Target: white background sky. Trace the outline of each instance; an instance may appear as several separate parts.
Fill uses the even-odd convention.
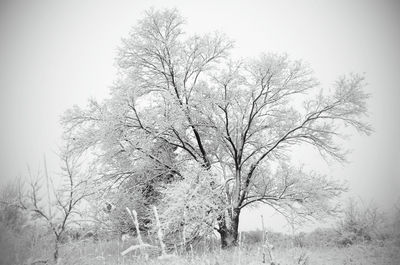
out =
[[[302,160],[307,166],[348,181],[351,196],[358,196],[368,201],[373,200],[380,206],[391,205],[400,195],[400,1],[265,1],[89,1],[10,1],[0,1],[0,180],[26,174],[26,163],[36,169],[42,162],[42,155],[46,154],[51,172],[57,171],[57,161],[54,154],[60,144],[61,129],[58,118],[68,108],[75,104],[84,106],[89,97],[101,99],[107,96],[109,87],[115,79],[114,57],[121,38],[127,36],[129,30],[148,8],[176,7],[187,20],[186,32],[191,33],[203,33],[217,30],[224,32],[236,42],[236,54],[240,56],[256,56],[262,52],[286,52],[293,59],[302,59],[310,64],[324,88],[331,86],[338,76],[351,72],[365,73],[371,98],[369,102],[370,121],[375,131],[370,137],[354,135],[348,142],[347,148],[354,150],[348,157],[351,162],[345,165],[327,164],[311,153],[305,152]],[[255,213],[243,217],[241,225],[255,225],[249,220],[256,217]]]

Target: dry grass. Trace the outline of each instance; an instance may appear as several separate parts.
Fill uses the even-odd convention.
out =
[[[117,241],[101,242],[83,242],[85,241],[66,244],[61,248],[61,255],[62,259],[60,264],[70,265],[74,264],[89,265],[129,265],[134,264],[153,265],[158,264],[163,265],[182,265],[186,264],[213,265],[221,265],[225,264],[240,265],[245,265],[262,264],[262,250],[260,246],[256,245],[250,245],[240,248],[236,248],[228,250],[222,250],[218,249],[213,251],[196,250],[195,253],[189,252],[181,253],[167,259],[157,259],[162,251],[154,251],[145,253],[133,252],[123,258],[119,253],[128,246]],[[343,265],[358,264],[396,265],[400,264],[400,247],[391,244],[381,245],[368,244],[370,245],[356,245],[344,248],[331,247],[315,248],[282,248],[273,250],[277,262],[281,265],[292,265],[296,264],[309,265],[328,265],[339,264]]]

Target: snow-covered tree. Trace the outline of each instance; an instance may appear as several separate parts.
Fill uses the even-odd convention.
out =
[[[359,132],[369,134],[370,128],[363,120],[367,111],[363,77],[355,74],[342,77],[336,82],[332,90],[323,92],[309,67],[301,61],[290,60],[287,55],[263,54],[255,59],[234,60],[230,53],[234,44],[221,34],[189,35],[184,32],[184,20],[176,10],[155,11],[151,9],[123,41],[117,60],[120,74],[109,99],[99,103],[91,100],[88,109],[74,108],[67,112],[63,120],[66,132],[74,138],[76,151],[96,150],[96,162],[101,168],[107,181],[120,181],[127,178],[133,178],[139,183],[147,183],[150,179],[161,178],[160,187],[169,199],[174,197],[172,192],[176,192],[175,208],[178,213],[190,208],[185,214],[189,218],[204,213],[204,218],[194,218],[210,225],[220,233],[222,246],[226,247],[237,243],[240,212],[245,207],[265,203],[284,214],[290,211],[305,217],[332,211],[330,200],[344,191],[342,185],[321,175],[304,171],[291,165],[290,155],[294,147],[306,144],[313,146],[321,155],[344,162],[346,150],[341,145],[342,127],[350,127]],[[193,194],[198,206],[187,206],[187,199]],[[205,180],[210,180],[209,190],[205,189]]]

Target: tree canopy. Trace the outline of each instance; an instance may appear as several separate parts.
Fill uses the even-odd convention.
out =
[[[340,142],[344,135],[342,127],[350,127],[361,133],[369,134],[371,129],[364,119],[367,113],[364,77],[356,74],[340,77],[331,90],[322,89],[309,66],[301,61],[291,59],[286,55],[265,53],[254,59],[236,59],[232,55],[233,43],[222,34],[189,35],[184,32],[185,21],[176,10],[149,11],[137,24],[122,42],[117,58],[119,75],[111,91],[110,97],[102,102],[90,101],[87,108],[74,107],[64,115],[63,120],[66,136],[73,138],[75,152],[92,151],[92,157],[106,185],[119,184],[128,179],[137,187],[152,186],[163,194],[160,202],[176,206],[165,211],[173,221],[172,211],[183,213],[191,220],[190,215],[203,215],[198,219],[220,233],[223,247],[236,243],[240,212],[244,207],[264,203],[284,214],[291,211],[304,217],[333,211],[330,201],[344,190],[343,185],[315,172],[305,172],[291,163],[290,157],[293,147],[305,144],[313,146],[323,156],[345,162],[346,152]],[[172,231],[184,230],[191,221],[181,223],[181,227],[176,227],[171,220]],[[187,239],[192,239],[196,236],[186,232]]]

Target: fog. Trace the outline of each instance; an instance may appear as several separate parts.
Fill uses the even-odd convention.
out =
[[[294,59],[301,59],[309,63],[322,87],[328,89],[338,77],[349,72],[364,73],[368,84],[366,88],[371,95],[369,102],[370,122],[375,132],[370,136],[359,136],[353,132],[346,144],[346,148],[353,151],[348,156],[349,164],[327,163],[310,149],[299,149],[296,155],[307,167],[348,181],[349,191],[348,196],[359,197],[367,201],[373,200],[380,206],[389,208],[400,196],[400,92],[400,50],[400,4],[396,1],[344,1],[337,1],[217,1],[63,1],[1,1],[0,8],[0,115],[1,122],[0,143],[0,176],[3,180],[25,175],[27,163],[34,168],[40,167],[45,153],[51,173],[57,172],[58,165],[56,153],[61,143],[62,129],[58,120],[64,111],[75,104],[84,106],[88,98],[102,99],[107,97],[109,88],[116,78],[114,59],[120,41],[148,7],[176,7],[187,20],[187,33],[200,33],[222,31],[235,42],[237,57],[257,56],[261,52],[284,52]],[[242,218],[241,226],[259,226],[259,220],[254,221],[254,216],[250,214]]]

